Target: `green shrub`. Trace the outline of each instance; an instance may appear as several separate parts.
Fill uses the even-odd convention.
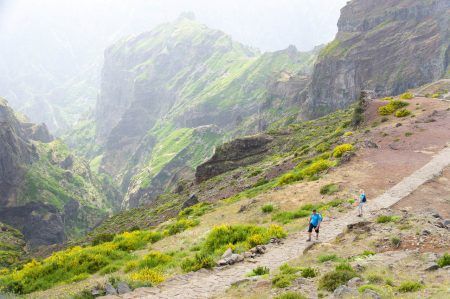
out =
[[[287,173],[280,177],[278,184],[281,185],[285,185],[290,184],[301,180],[304,178],[298,173]]]
[[[339,264],[335,267],[336,272],[337,271],[354,271],[354,270],[348,262],[343,262]]]
[[[180,219],[173,223],[167,226],[167,230],[169,234],[170,235],[174,235],[190,228],[193,227],[197,226],[200,223],[199,220],[195,219]]]
[[[316,151],[320,153],[323,153],[329,150],[331,146],[329,143],[322,143],[316,146]]]
[[[330,272],[321,277],[319,281],[319,288],[322,289],[332,292],[337,288],[342,285],[346,284],[349,280],[357,276],[357,275],[354,271],[342,270],[336,270],[331,272]]]
[[[274,298],[277,299],[306,299],[306,297],[299,293],[294,292],[291,291],[284,293]]]
[[[226,246],[230,244],[243,247],[248,250],[251,246],[258,245],[252,240],[259,239],[259,244],[267,244],[272,237],[280,238],[284,238],[286,235],[285,231],[280,226],[272,225],[268,228],[249,225],[221,225],[213,228],[206,238],[201,248],[206,252],[212,254],[217,253],[222,254]]]
[[[401,96],[400,94],[400,99],[409,100],[413,98],[415,96],[410,92],[406,92],[407,93],[403,93]]]
[[[379,114],[383,116],[390,115],[395,112],[395,110],[393,106],[388,104],[386,105],[378,108],[378,110]]]
[[[92,245],[98,245],[103,243],[112,241],[116,235],[108,233],[104,233],[95,236],[92,241]]]
[[[391,103],[381,107],[380,106],[378,110],[379,114],[384,116],[392,114],[399,109],[400,109],[409,105],[408,103],[403,101],[397,100],[393,100],[389,102]]]
[[[302,270],[301,269],[300,267],[294,267],[289,265],[289,264],[286,263],[279,267],[280,272],[284,274],[295,274]]]
[[[413,292],[419,291],[419,290],[423,288],[423,285],[417,282],[409,281],[405,281],[407,282],[402,282],[398,288],[398,291],[402,293]]]
[[[411,112],[409,110],[405,109],[401,109],[395,112],[395,116],[399,118],[407,117],[407,116],[411,115]]]
[[[390,240],[391,244],[395,247],[397,248],[399,247],[401,243],[401,239],[398,237],[392,237]]]
[[[393,97],[387,97],[383,98],[383,101],[390,101],[394,99]]]
[[[362,254],[361,255],[361,256],[366,257],[371,256],[377,254],[373,251],[369,250],[364,250]]]
[[[291,285],[293,280],[294,280],[298,277],[296,274],[292,274],[278,273],[272,280],[272,285],[278,288],[285,288]]]
[[[396,222],[401,218],[398,216],[391,216],[385,215],[381,215],[377,217],[376,222],[381,224],[383,223]]]
[[[139,262],[138,267],[139,268],[154,268],[169,263],[172,259],[172,257],[166,254],[164,254],[158,251],[153,251],[148,254]]]
[[[334,148],[333,152],[333,156],[336,158],[340,158],[345,153],[353,150],[353,145],[349,144],[343,144]]]
[[[265,205],[261,208],[261,209],[263,213],[269,213],[273,212],[274,208],[275,207],[271,204],[267,204]]]
[[[309,267],[305,268],[304,267],[301,271],[301,276],[304,278],[313,278],[317,276],[317,270],[313,268]]]
[[[302,175],[307,177],[311,177],[334,166],[334,163],[328,160],[319,160],[312,163],[312,164],[305,168],[301,171]]]
[[[183,271],[187,272],[196,271],[203,268],[209,269],[215,266],[215,264],[214,260],[212,256],[205,253],[199,252],[201,253],[196,253],[194,257],[192,258],[187,258],[182,262],[181,267]]]
[[[117,245],[118,249],[125,251],[131,251],[139,249],[149,243],[154,243],[162,238],[162,234],[158,232],[148,231],[134,231],[132,232],[126,232],[116,236],[112,242]]]
[[[251,271],[250,276],[261,276],[267,274],[269,274],[270,270],[269,268],[261,266],[259,266],[252,270],[252,273]]]
[[[190,207],[184,209],[179,213],[178,217],[179,219],[184,218],[193,218],[203,216],[204,214],[212,209],[212,204],[204,202],[202,202],[197,204]]]
[[[145,268],[131,274],[130,275],[129,277],[131,281],[136,282],[144,282],[148,283],[153,286],[158,284],[164,281],[166,279],[165,278],[161,273],[157,271],[152,269]]]
[[[337,255],[335,254],[328,254],[324,255],[319,255],[318,260],[321,264],[322,263],[329,261],[337,261],[339,259]]]
[[[320,194],[325,195],[331,195],[339,191],[339,185],[332,183],[333,184],[328,184],[324,186],[322,186],[320,190]]]
[[[445,253],[444,255],[437,260],[437,265],[438,263],[439,267],[444,268],[442,267],[449,266],[450,264],[450,255],[449,253]]]
[[[382,276],[375,274],[371,274],[367,276],[367,281],[368,279],[369,283],[374,284],[379,284],[383,282],[384,280]]]
[[[367,284],[369,285],[364,285],[359,287],[358,290],[360,293],[364,293],[367,290],[371,290],[377,292],[379,294],[384,294],[386,290],[383,287],[375,285]]]
[[[264,178],[260,178],[253,186],[253,187],[257,187],[262,186],[270,182],[268,180]]]

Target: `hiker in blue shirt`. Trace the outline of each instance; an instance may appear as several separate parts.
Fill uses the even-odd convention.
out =
[[[363,215],[363,207],[364,205],[367,201],[366,194],[365,196],[365,191],[361,189],[360,192],[359,198],[357,199],[358,207],[358,217],[362,217]]]
[[[319,235],[319,231],[320,225],[323,219],[321,215],[314,209],[312,212],[312,215],[310,216],[309,223],[308,234],[309,232],[309,237],[307,241],[311,241],[311,236],[313,229],[315,230],[316,234],[316,240],[318,240]]]

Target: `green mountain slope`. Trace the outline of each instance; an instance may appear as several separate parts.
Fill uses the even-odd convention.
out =
[[[125,39],[107,49],[102,76],[102,89],[97,105],[95,121],[96,131],[96,142],[102,149],[96,153],[95,164],[102,160],[98,169],[115,177],[126,194],[123,207],[132,207],[151,202],[160,194],[174,187],[173,182],[182,177],[192,177],[196,167],[212,154],[214,146],[232,137],[262,131],[273,121],[297,114],[298,108],[296,96],[305,86],[317,53],[300,53],[292,46],[283,51],[262,54],[234,41],[221,31],[211,29],[186,17],[181,17],[174,22],[162,25],[147,33]],[[84,131],[79,129],[77,133],[82,139],[93,134],[85,133],[93,128],[89,126]]]
[[[0,140],[2,145],[0,149],[0,181],[1,190],[0,195],[0,219],[5,223],[19,230],[30,247],[45,245],[57,244],[69,239],[81,236],[94,227],[117,207],[119,197],[111,183],[105,176],[98,176],[90,170],[89,164],[85,160],[73,155],[60,140],[53,140],[44,126],[25,123],[16,118],[14,112],[3,99],[0,103]]]

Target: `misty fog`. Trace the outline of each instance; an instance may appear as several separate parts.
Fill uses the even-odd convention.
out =
[[[76,101],[82,102],[83,111],[69,111],[69,122],[74,121],[81,115],[88,113],[95,103],[98,83],[104,49],[123,36],[145,32],[161,23],[173,21],[177,16],[186,11],[194,12],[198,21],[231,35],[235,40],[264,51],[271,51],[283,49],[292,44],[300,50],[309,50],[332,39],[337,30],[336,24],[339,16],[339,11],[347,0],[275,0],[264,1],[256,0],[242,1],[238,0],[222,1],[200,0],[133,0],[129,1],[109,0],[83,0],[79,1],[63,0],[1,0],[0,5],[0,96],[5,97],[13,107],[25,113],[34,121],[47,123],[52,130],[65,129],[66,124],[56,118],[55,111]],[[74,81],[83,86],[83,92],[70,92]]]

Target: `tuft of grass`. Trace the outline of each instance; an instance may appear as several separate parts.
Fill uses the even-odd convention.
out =
[[[320,194],[325,195],[331,195],[339,191],[339,185],[332,183],[333,184],[328,184],[324,186],[322,186],[320,190]]]
[[[401,217],[397,216],[381,215],[377,217],[376,222],[381,224],[386,223],[393,222],[397,222],[401,219],[399,218]]]
[[[270,270],[269,268],[263,266],[259,266],[254,269],[253,269],[249,275],[250,276],[260,276],[264,275],[269,274]]]
[[[413,133],[411,132],[405,132],[405,137],[409,137],[413,135]]]
[[[319,279],[319,289],[328,290],[326,291],[332,292],[337,288],[342,285],[347,283],[351,278],[357,277],[357,275],[354,271],[344,270],[334,270],[334,271],[327,273]]]
[[[277,288],[285,288],[291,285],[293,280],[294,281],[297,277],[298,279],[298,275],[294,274],[278,273],[272,280],[272,285]]]
[[[404,281],[406,282],[402,282],[398,288],[398,291],[402,293],[414,292],[418,291],[423,288],[423,285],[418,282],[410,281]]]
[[[274,298],[277,299],[305,299],[307,298],[303,295],[299,293],[290,291],[285,293],[284,293]]]
[[[339,257],[335,254],[328,254],[324,255],[319,255],[318,260],[321,264],[322,263],[329,261],[335,261],[339,260]]]
[[[369,283],[374,284],[379,284],[384,282],[384,280],[382,276],[377,274],[371,274],[367,276],[367,281],[368,279]]]
[[[349,144],[343,144],[334,148],[333,153],[333,157],[338,158],[343,157],[341,156],[345,153],[353,150],[353,145]]]
[[[444,255],[437,260],[437,265],[438,263],[439,267],[444,268],[442,267],[449,266],[450,264],[450,255],[449,253],[445,253]]]
[[[395,236],[391,238],[390,241],[392,245],[393,246],[397,248],[399,247],[401,243],[401,239],[399,237],[395,237]]]
[[[316,269],[309,267],[301,269],[301,276],[304,278],[312,278],[316,277],[318,273]]]
[[[274,211],[274,206],[271,204],[268,204],[264,205],[261,209],[263,213],[270,213]]]

